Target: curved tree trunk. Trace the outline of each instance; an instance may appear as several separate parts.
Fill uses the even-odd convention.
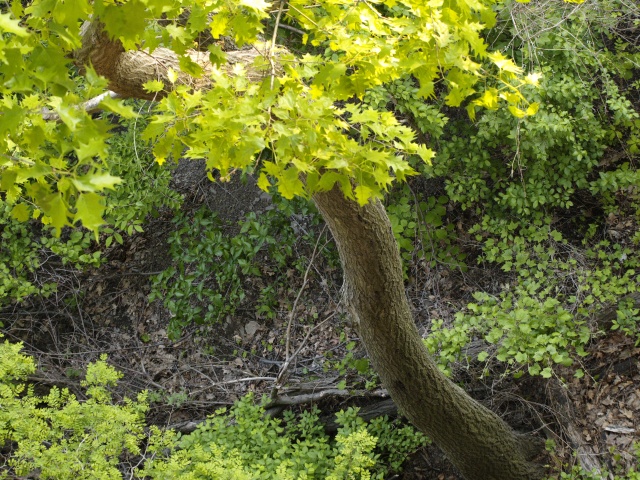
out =
[[[373,201],[363,207],[345,198],[337,187],[330,191],[314,195],[314,200],[331,230],[338,247],[343,267],[347,299],[355,319],[359,324],[359,332],[376,370],[395,403],[411,422],[430,437],[447,455],[452,462],[468,480],[536,480],[541,478],[540,468],[528,461],[531,456],[539,451],[529,438],[517,435],[497,416],[476,402],[444,376],[430,357],[415,326],[405,293],[399,250],[384,208],[379,201]],[[150,53],[142,51],[125,51],[119,41],[110,39],[97,21],[85,28],[82,48],[75,57],[80,65],[91,63],[97,72],[109,80],[109,88],[123,97],[132,97],[158,100],[175,86],[166,78],[169,68],[178,69],[178,58],[171,50],[159,48]],[[228,52],[227,65],[240,62],[250,67],[254,57],[260,53],[253,51]],[[154,95],[144,91],[142,84],[155,78],[165,83],[165,91]],[[207,88],[207,76],[196,80],[181,73],[176,84],[185,83],[198,88]],[[194,50],[192,59],[200,63],[205,71],[210,67]],[[269,72],[255,71],[256,77],[264,77]]]
[[[416,328],[405,293],[400,255],[386,211],[379,201],[373,201],[363,207],[345,197],[337,187],[328,192],[315,194],[313,198],[329,227],[337,244],[344,272],[345,292],[347,302],[358,325],[360,335],[376,370],[395,403],[408,419],[435,442],[468,480],[505,480],[538,479],[542,476],[541,468],[528,460],[540,450],[530,438],[516,434],[497,416],[475,401],[443,375],[429,355]]]

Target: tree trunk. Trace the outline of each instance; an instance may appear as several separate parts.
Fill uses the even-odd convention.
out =
[[[505,480],[538,479],[542,476],[541,468],[529,460],[541,451],[532,438],[517,434],[496,415],[475,401],[443,375],[429,355],[416,328],[405,292],[399,251],[386,211],[377,199],[362,207],[350,200],[346,199],[337,187],[328,192],[315,194],[313,198],[330,229],[337,244],[344,272],[344,288],[347,302],[374,367],[401,412],[418,428],[430,437],[445,453],[467,480]]]
[[[331,230],[338,247],[343,267],[347,301],[359,326],[359,332],[382,382],[403,414],[434,441],[468,480],[532,480],[541,478],[540,469],[528,460],[540,451],[528,437],[517,435],[497,416],[476,402],[443,375],[428,354],[415,325],[405,293],[399,250],[384,208],[379,201],[373,201],[363,207],[345,198],[337,187],[328,192],[315,194],[314,199]],[[125,51],[119,41],[110,39],[97,21],[85,27],[82,48],[75,57],[81,65],[91,63],[97,72],[109,80],[109,88],[124,97],[160,99],[177,84],[187,84],[199,88],[207,88],[207,77],[192,79],[181,73],[174,85],[167,78],[168,69],[178,67],[178,57],[168,49],[158,48],[151,53],[142,51]],[[234,63],[240,62],[250,67],[258,51],[227,52],[227,70]],[[165,84],[165,91],[153,94],[144,91],[142,84],[155,78]],[[191,58],[202,65],[205,71],[210,67],[195,50]],[[262,78],[270,72],[257,70],[254,77]]]

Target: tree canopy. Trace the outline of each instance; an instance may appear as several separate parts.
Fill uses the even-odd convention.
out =
[[[38,218],[57,229],[79,223],[96,233],[103,222],[104,205],[99,193],[120,181],[109,173],[107,140],[111,126],[107,120],[93,117],[81,106],[109,88],[122,95],[159,99],[155,113],[143,136],[155,142],[154,153],[159,164],[170,158],[206,158],[208,172],[218,171],[222,181],[238,170],[258,170],[261,189],[274,185],[285,198],[330,190],[337,182],[345,195],[363,204],[387,190],[393,181],[415,173],[410,160],[415,156],[428,163],[434,152],[415,141],[415,134],[388,112],[379,112],[358,101],[371,88],[411,74],[419,84],[418,97],[430,98],[438,88],[448,90],[446,104],[456,107],[471,96],[467,109],[473,117],[476,107],[496,108],[502,100],[516,117],[534,114],[538,104],[528,103],[519,90],[522,85],[538,83],[538,74],[527,75],[502,53],[490,51],[480,32],[496,22],[490,2],[469,1],[401,2],[292,2],[271,4],[260,1],[224,2],[133,1],[127,2],[32,2],[26,6],[15,1],[0,15],[3,113],[0,122],[2,158],[2,189],[16,219]],[[166,51],[166,60],[153,60],[155,79],[127,88],[98,75],[110,49],[131,51],[136,59]],[[296,52],[277,44],[278,26],[295,23],[305,32]],[[250,45],[246,57],[228,64],[229,56],[215,40],[223,36],[231,37],[239,46]],[[98,106],[126,118],[135,117],[136,111],[107,95]],[[272,40],[264,40],[266,16],[277,11]],[[192,49],[204,33],[214,39],[203,52]],[[85,22],[98,20],[105,31],[99,36]],[[92,63],[74,68],[72,55]],[[60,121],[48,121],[42,111],[53,112]]]

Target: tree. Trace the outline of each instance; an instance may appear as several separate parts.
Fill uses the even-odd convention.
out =
[[[370,88],[409,75],[420,85],[419,94],[427,99],[438,89],[448,89],[447,104],[455,108],[465,102],[472,118],[477,107],[495,109],[502,100],[517,118],[536,113],[537,103],[528,104],[519,87],[537,82],[536,74],[522,77],[519,67],[499,53],[490,53],[479,32],[494,21],[490,3],[473,0],[357,2],[294,0],[271,5],[259,0],[232,2],[143,0],[107,2],[37,0],[27,6],[15,1],[0,14],[1,86],[0,147],[1,188],[17,220],[40,219],[59,231],[78,222],[98,235],[104,206],[99,192],[120,182],[103,163],[107,156],[108,121],[92,117],[83,105],[107,88],[120,97],[157,100],[157,108],[144,136],[155,141],[154,153],[160,165],[169,158],[206,158],[209,175],[215,170],[223,181],[239,170],[259,171],[259,185],[264,189],[276,188],[283,197],[312,197],[336,239],[344,271],[345,295],[373,364],[398,407],[444,451],[467,479],[539,479],[541,470],[530,461],[539,449],[533,439],[515,434],[500,418],[476,402],[443,376],[427,352],[416,329],[405,293],[399,250],[380,199],[391,184],[414,173],[415,161],[429,162],[433,152],[414,141],[414,134],[387,112],[377,112],[358,101]],[[286,23],[294,23],[304,32],[295,54],[276,44],[277,34]],[[126,117],[136,116],[134,111],[109,95],[100,97],[99,107]],[[224,35],[249,48],[225,52],[215,40]],[[271,41],[258,42],[265,24],[270,24]],[[192,48],[202,36],[209,38],[205,52]],[[72,53],[79,68],[71,66]]]

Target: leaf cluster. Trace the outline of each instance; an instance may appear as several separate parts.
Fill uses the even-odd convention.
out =
[[[193,212],[179,213],[174,219],[174,230],[170,235],[168,241],[172,264],[162,272],[151,277],[151,287],[150,300],[161,299],[173,316],[168,330],[170,338],[179,338],[183,328],[191,324],[213,324],[242,307],[245,301],[247,284],[256,283],[261,284],[255,308],[256,314],[269,318],[275,317],[277,302],[275,293],[286,286],[290,267],[304,270],[303,259],[295,258],[294,246],[298,238],[291,221],[294,204],[276,199],[275,207],[257,215],[252,211],[236,225],[231,225],[219,218],[216,213],[205,207]],[[312,216],[312,222],[318,220]]]

